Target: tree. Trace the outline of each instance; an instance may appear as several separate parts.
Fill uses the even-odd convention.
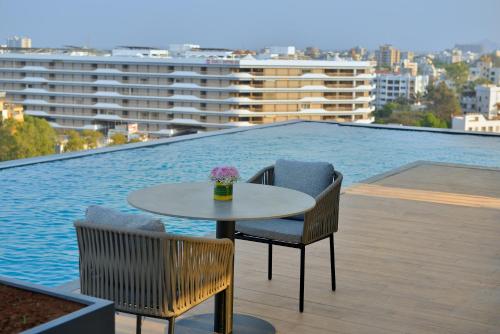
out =
[[[423,127],[442,128],[446,128],[448,127],[447,122],[438,118],[431,112],[426,112],[423,117],[418,123],[418,125]]]
[[[456,63],[450,64],[445,67],[447,77],[453,81],[458,92],[460,92],[465,84],[467,83],[469,75],[469,69],[468,65],[464,62],[460,62]]]
[[[453,91],[443,82],[442,82],[435,86],[428,86],[428,92],[426,96],[428,103],[428,111],[432,111],[435,115],[442,120],[446,121],[447,123],[451,123],[452,116],[459,115],[461,112],[460,105],[457,97]]]
[[[0,161],[25,158],[55,153],[56,135],[53,129],[46,120],[25,115],[24,122],[18,122],[14,120],[7,120],[0,124]]]
[[[89,130],[83,130],[81,134],[83,138],[83,140],[88,149],[92,149],[97,148],[100,141],[103,137],[103,135],[101,132]]]
[[[110,139],[111,139],[111,144],[109,145],[119,145],[127,143],[127,139],[125,135],[118,133],[116,133],[112,135]]]
[[[65,153],[66,152],[71,152],[76,151],[83,150],[85,145],[85,141],[84,140],[77,131],[73,130],[70,130],[66,132],[66,136],[68,137],[68,140],[64,148]]]

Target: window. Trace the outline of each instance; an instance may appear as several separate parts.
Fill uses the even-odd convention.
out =
[[[122,112],[122,116],[128,116],[129,114],[128,110],[123,110]]]

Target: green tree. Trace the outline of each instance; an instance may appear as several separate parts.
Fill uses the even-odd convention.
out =
[[[459,102],[455,92],[448,88],[448,87],[443,81],[436,86],[428,86],[428,92],[426,96],[428,108],[428,111],[432,111],[435,115],[442,120],[446,121],[447,123],[451,123],[452,116],[459,115],[461,111]]]
[[[109,145],[119,145],[127,143],[127,139],[125,135],[118,133],[116,133],[112,135],[110,139],[111,139],[111,144]]]
[[[448,126],[446,121],[442,120],[437,117],[431,112],[425,112],[425,113],[423,117],[418,123],[418,125],[423,127],[442,128],[447,128]]]
[[[454,82],[456,89],[460,92],[465,84],[467,83],[469,75],[469,69],[468,65],[464,62],[460,62],[456,63],[450,64],[445,67],[447,77],[450,79]]]
[[[8,120],[0,124],[0,161],[25,158],[55,153],[56,133],[46,120],[29,116],[25,116],[24,122],[19,122],[12,120]]]
[[[74,130],[70,130],[65,133],[68,139],[68,140],[64,148],[65,153],[66,152],[71,152],[76,151],[83,150],[85,145],[85,141],[84,140],[78,132]]]
[[[103,136],[102,132],[97,131],[87,130],[83,130],[81,134],[83,138],[83,140],[86,145],[88,149],[93,149],[98,147],[98,143],[102,140]]]

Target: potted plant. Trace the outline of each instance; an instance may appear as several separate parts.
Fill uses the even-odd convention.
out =
[[[214,191],[214,200],[228,201],[232,200],[233,196],[233,185],[240,178],[238,170],[234,167],[230,166],[222,166],[213,168],[210,174],[210,179],[215,182]]]
[[[30,284],[17,280],[0,276],[0,325],[0,331],[8,333],[17,333],[21,332],[25,334],[45,333],[56,334],[70,333],[74,334],[95,333],[114,333],[114,302],[77,294],[61,292],[51,288]]]

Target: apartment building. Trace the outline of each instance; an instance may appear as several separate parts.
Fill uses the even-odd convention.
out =
[[[494,67],[492,60],[487,60],[485,61],[481,61],[477,62],[476,66],[470,68],[470,80],[476,80],[482,78],[488,80],[492,83],[496,85],[500,85],[500,67]]]
[[[14,48],[31,48],[32,46],[32,42],[30,38],[28,37],[24,37],[15,36],[7,38],[7,44],[6,42],[7,47]]]
[[[484,114],[486,118],[491,119],[495,119],[500,117],[500,86],[492,85],[481,85],[476,87],[476,104],[477,112]]]
[[[455,130],[465,131],[486,132],[500,133],[500,119],[490,119],[486,118],[483,114],[477,113],[471,113],[469,114],[465,114],[462,116],[454,116],[452,119],[452,129]]]
[[[463,115],[459,116],[453,117],[452,122],[452,128],[458,130],[488,132],[496,132],[500,133],[500,86],[492,85],[479,85],[474,88],[476,89],[463,92],[461,96],[461,104]]]
[[[375,81],[376,85],[376,96],[375,105],[378,109],[382,107],[387,103],[393,101],[399,98],[405,98],[411,100],[415,100],[419,95],[423,95],[429,82],[428,76],[414,76],[407,74],[378,74]]]
[[[11,99],[23,105],[27,114],[46,118],[56,128],[107,130],[128,123],[137,123],[140,132],[154,134],[177,128],[215,129],[296,119],[371,122],[374,81],[372,62],[350,61],[280,60],[269,59],[259,60],[249,57],[237,59],[203,58],[166,58],[99,56],[72,56],[59,54],[8,53],[0,55],[0,90],[7,92]]]
[[[6,96],[5,92],[0,92],[0,123],[9,119],[12,119],[19,122],[23,122],[24,120],[23,108],[21,105],[15,104],[12,103],[6,100]]]
[[[380,49],[376,51],[376,55],[377,65],[379,66],[383,66],[391,68],[399,63],[401,59],[401,55],[400,50],[399,50],[395,48],[391,45],[383,45],[378,48]]]

